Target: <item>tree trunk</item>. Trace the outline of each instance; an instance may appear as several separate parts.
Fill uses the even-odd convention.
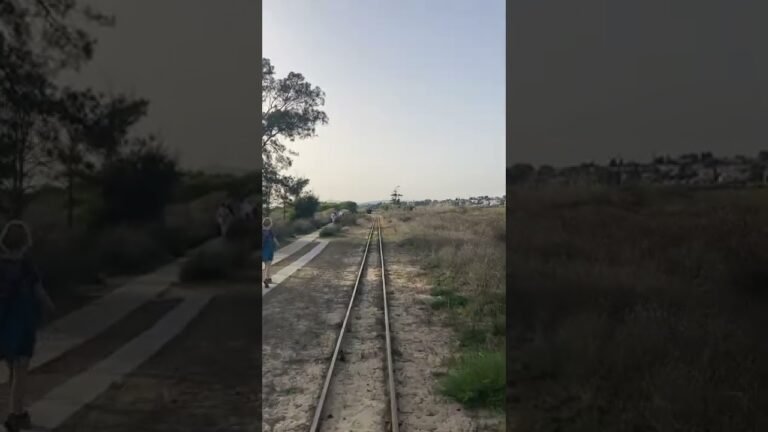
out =
[[[264,216],[267,217],[270,215],[271,190],[271,185],[267,185],[265,188],[264,193],[264,198],[263,196],[264,202],[263,206],[264,210]]]
[[[13,163],[14,167],[11,195],[11,203],[12,207],[11,211],[13,219],[19,219],[22,217],[24,208],[26,167],[26,149],[29,132],[29,128],[24,119],[18,127],[16,137],[16,146]]]
[[[67,223],[70,230],[73,226],[74,197],[74,177],[71,165],[68,169],[67,188]]]

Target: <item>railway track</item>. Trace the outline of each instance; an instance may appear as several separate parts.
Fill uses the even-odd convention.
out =
[[[316,406],[309,432],[324,432],[357,430],[399,432],[397,399],[395,385],[386,283],[386,271],[380,217],[374,215],[358,273],[341,327],[322,389]]]

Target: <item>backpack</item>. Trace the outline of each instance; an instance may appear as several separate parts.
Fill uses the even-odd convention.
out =
[[[262,248],[270,248],[274,246],[274,234],[271,229],[263,229],[262,231],[262,235],[263,241]]]

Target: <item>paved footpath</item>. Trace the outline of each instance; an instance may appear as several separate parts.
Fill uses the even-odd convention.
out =
[[[215,413],[217,407],[211,405],[207,428],[200,423],[186,425],[186,430],[258,430],[253,408],[257,402],[257,364],[260,347],[256,347],[258,323],[251,323],[253,309],[260,306],[260,300],[251,283],[234,283],[226,286],[183,289],[175,287],[182,259],[148,274],[138,277],[102,297],[44,327],[38,336],[37,350],[31,365],[28,397],[35,430],[109,431],[138,430],[147,431],[162,430],[145,417],[161,418],[155,411],[163,407],[157,402],[146,406],[143,423],[128,426],[127,416],[136,417],[136,413],[112,416],[110,422],[93,415],[94,404],[102,404],[105,397],[115,401],[141,396],[142,390],[134,389],[129,396],[121,387],[148,377],[138,375],[137,369],[153,366],[154,382],[161,382],[160,377],[173,377],[174,383],[166,385],[166,392],[176,388],[198,399],[211,397],[217,390],[211,387],[209,380],[195,387],[192,377],[176,374],[178,364],[187,362],[186,367],[197,367],[204,371],[213,343],[224,360],[236,363],[240,357],[248,359],[247,363],[240,362],[238,368],[221,365],[220,373],[208,372],[220,381],[235,373],[237,381],[230,388],[242,384],[238,398],[227,403],[228,418],[220,418]],[[192,413],[177,409],[168,424],[177,425],[184,424],[184,418],[196,418]],[[0,406],[7,406],[7,384],[0,395]],[[0,368],[0,383],[8,383],[8,374],[6,368]],[[230,329],[229,334],[219,335],[226,323]],[[301,244],[288,245],[287,250],[300,249]],[[120,406],[116,401],[110,409],[118,410]],[[159,389],[152,387],[151,394],[156,395]],[[175,399],[184,399],[184,395],[177,395]],[[165,366],[154,367],[165,361]],[[222,423],[231,425],[222,429]],[[167,347],[176,344],[175,350]]]
[[[39,334],[37,350],[31,365],[28,397],[35,430],[69,432],[196,430],[201,431],[256,431],[261,429],[260,405],[261,348],[257,343],[262,326],[252,322],[254,309],[261,308],[262,297],[277,288],[324,250],[329,241],[319,239],[319,231],[299,238],[279,250],[275,258],[276,270],[273,287],[259,296],[254,288],[256,281],[224,283],[194,288],[177,287],[177,278],[183,259],[136,278],[96,300],[46,326]],[[0,367],[0,383],[8,383],[7,369]],[[7,406],[8,393],[0,391],[0,406]],[[202,247],[216,247],[210,243]]]
[[[276,253],[273,262],[273,266],[278,266],[280,263],[288,258],[293,257],[301,250],[311,245],[315,246],[306,253],[299,255],[297,259],[286,266],[276,271],[272,276],[273,282],[268,289],[262,286],[262,297],[271,292],[297,271],[305,266],[322,252],[328,244],[328,240],[319,240],[319,230],[301,237],[275,252]]]

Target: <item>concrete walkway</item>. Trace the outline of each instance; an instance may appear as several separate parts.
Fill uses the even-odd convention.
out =
[[[156,297],[176,281],[182,259],[159,269],[152,273],[138,277],[125,284],[106,295],[67,315],[46,327],[38,335],[38,341],[35,354],[32,359],[30,369],[34,369],[55,359],[70,350],[88,341],[119,321],[151,299]],[[0,384],[8,381],[8,370],[3,367],[0,371]]]
[[[184,329],[205,306],[213,295],[205,293],[185,293],[183,302],[158,321],[155,325],[91,368],[52,390],[29,409],[35,425],[51,430],[59,426],[68,418],[109,388],[111,384],[118,381],[156,353],[167,343]]]
[[[319,230],[312,233],[303,236],[290,243],[283,248],[277,250],[273,261],[273,265],[274,265],[286,258],[297,252],[310,243],[319,238]]]
[[[52,390],[31,406],[30,410],[36,426],[53,429],[65,422],[69,417],[99,396],[112,384],[131,372],[157,352],[184,329],[202,310],[212,298],[212,294],[187,292],[182,295],[183,301],[163,317],[151,328],[132,340],[99,363]],[[54,360],[75,348],[86,343],[118,322],[147,302],[166,291],[177,280],[180,267],[186,258],[182,258],[151,273],[134,279],[102,297],[56,321],[42,330],[38,336],[37,350],[29,368],[34,369]],[[261,291],[263,296],[319,254],[328,245],[328,240],[321,240],[314,248],[273,276],[274,283],[270,289]],[[274,262],[280,262],[318,239],[319,230],[295,240],[277,253]],[[8,372],[4,368],[0,370],[0,382],[8,381]]]
[[[274,290],[278,285],[304,266],[321,253],[323,249],[327,246],[328,242],[327,240],[320,240],[316,246],[304,255],[281,270],[272,276],[273,281],[269,289],[262,287],[262,296],[263,296]]]
[[[171,284],[177,282],[179,269],[186,258],[182,258],[153,272],[134,279],[101,298],[45,327],[38,336],[38,342],[35,355],[29,368],[34,369],[55,359],[98,335],[156,296],[168,289]],[[296,240],[277,253],[274,262],[279,262],[307,245],[319,237],[319,231],[315,231]],[[0,371],[0,384],[8,381],[8,371],[3,367]],[[195,250],[217,243],[220,239],[213,239]]]

